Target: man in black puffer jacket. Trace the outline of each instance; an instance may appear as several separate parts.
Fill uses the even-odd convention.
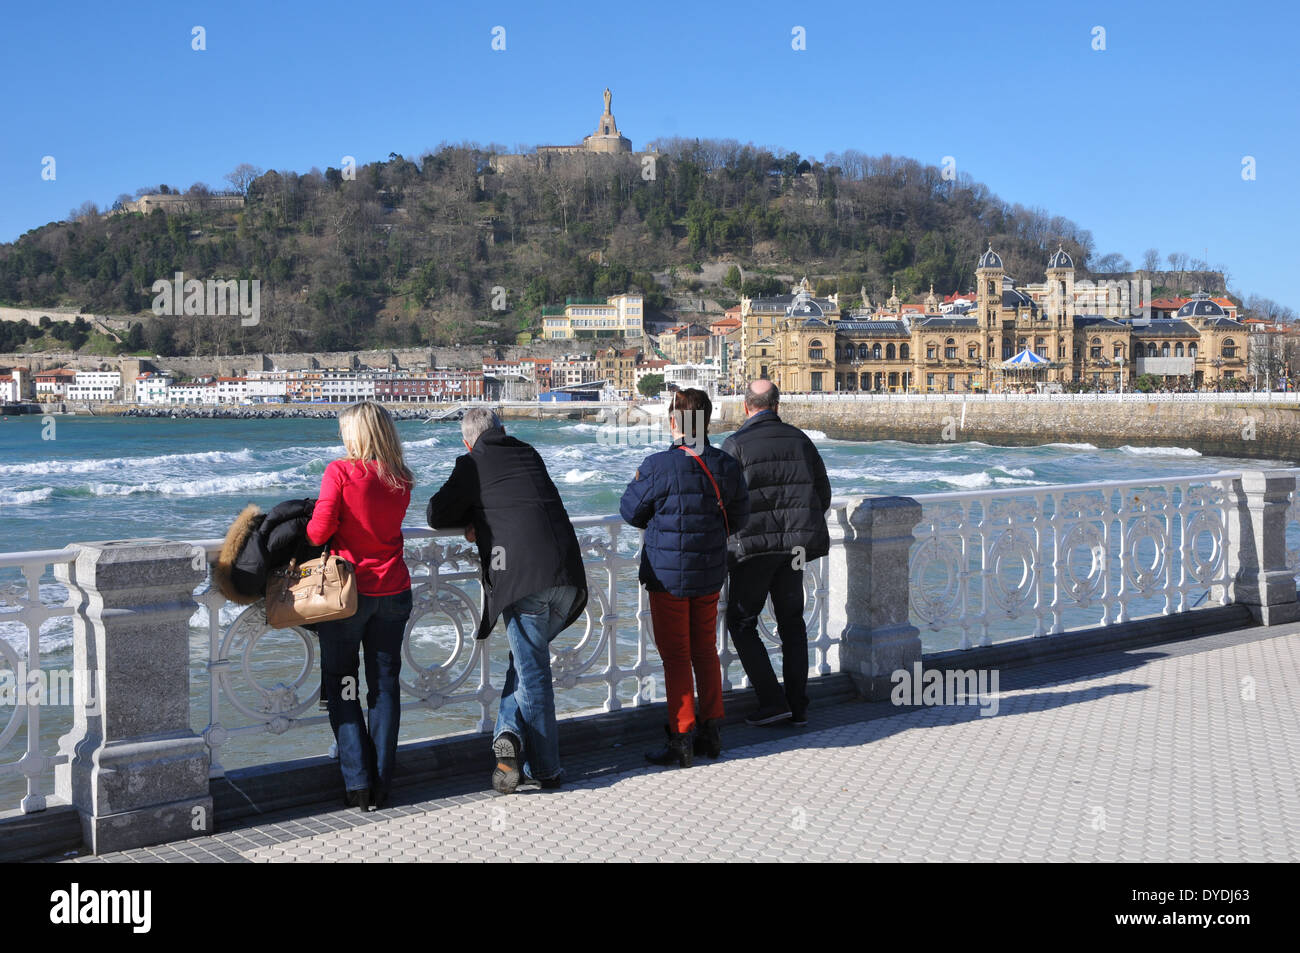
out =
[[[722,450],[735,458],[743,469],[750,496],[750,519],[732,538],[730,550],[729,596],[726,615],[730,639],[759,700],[759,711],[746,720],[752,725],[766,725],[790,719],[797,725],[806,724],[808,659],[807,635],[803,615],[803,565],[828,553],[830,544],[825,515],[831,504],[831,490],[823,459],[803,430],[782,422],[777,414],[779,391],[771,381],[764,379],[751,382],[744,399],[747,422],[724,442]],[[784,693],[778,683],[765,646],[757,631],[758,618],[770,594],[782,646]]]

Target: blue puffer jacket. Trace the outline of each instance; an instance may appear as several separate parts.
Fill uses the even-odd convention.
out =
[[[670,449],[650,455],[642,463],[621,499],[620,513],[629,524],[645,530],[639,578],[652,591],[666,591],[677,597],[693,597],[720,592],[727,574],[727,531],[714,487],[698,461],[683,449],[680,439]],[[734,458],[704,441],[703,448],[693,445],[711,472],[721,494],[731,534],[745,525],[749,515],[749,497],[742,469]]]

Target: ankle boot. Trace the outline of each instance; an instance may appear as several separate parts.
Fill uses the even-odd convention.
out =
[[[668,766],[675,763],[680,767],[687,768],[692,766],[694,750],[694,728],[685,733],[674,733],[670,726],[665,726],[667,741],[666,746],[658,750],[646,753],[645,757],[650,763],[663,766]]]
[[[693,750],[695,755],[703,755],[715,760],[721,755],[722,747],[719,728],[721,723],[720,719],[707,719],[697,722]]]

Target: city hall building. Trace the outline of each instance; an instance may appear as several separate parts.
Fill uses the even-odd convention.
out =
[[[806,277],[787,295],[741,300],[740,341],[744,379],[769,378],[787,392],[968,392],[1059,388],[1066,383],[1086,383],[1115,390],[1148,373],[1173,386],[1214,387],[1248,372],[1248,327],[1238,322],[1231,301],[1199,293],[1162,318],[1130,317],[1130,303],[1105,285],[1076,281],[1072,258],[1060,247],[1048,260],[1044,282],[1017,287],[991,245],[977,262],[975,296],[941,304],[932,288],[923,305],[903,305],[894,292],[882,308],[842,313],[837,295],[815,297]]]

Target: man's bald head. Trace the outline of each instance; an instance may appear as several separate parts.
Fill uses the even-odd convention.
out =
[[[744,398],[744,403],[747,411],[751,414],[766,410],[776,411],[779,400],[779,391],[776,385],[770,380],[765,378],[752,381],[748,386]]]

